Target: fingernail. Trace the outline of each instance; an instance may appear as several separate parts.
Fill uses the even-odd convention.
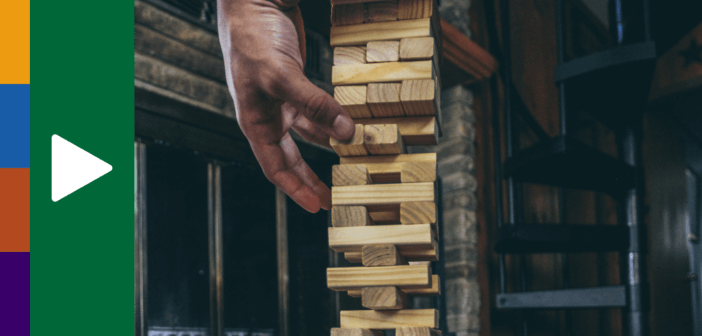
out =
[[[336,135],[344,140],[346,140],[352,137],[355,130],[354,124],[352,120],[343,114],[339,114],[336,118],[333,124],[333,129]]]

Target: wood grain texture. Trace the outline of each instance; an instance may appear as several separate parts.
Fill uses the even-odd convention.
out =
[[[400,327],[395,329],[395,336],[441,336],[441,331],[439,330],[427,327]]]
[[[419,224],[415,225],[382,225],[364,226],[332,227],[328,228],[328,238],[330,248],[337,252],[355,252],[362,251],[364,245],[395,245],[402,250],[427,249],[432,247],[434,240],[434,233],[430,224]]]
[[[357,124],[369,125],[376,124],[396,124],[406,146],[429,146],[438,144],[438,127],[435,116],[424,116],[422,117],[409,117],[387,118],[370,118],[356,119],[353,121]]]
[[[413,224],[436,223],[436,204],[433,202],[405,202],[400,205],[400,219],[402,224]]]
[[[383,1],[379,2],[367,3],[364,5],[363,22],[368,23],[394,21],[398,20],[398,1]]]
[[[441,295],[440,287],[440,279],[438,275],[434,274],[432,276],[432,286],[428,288],[400,288],[403,292],[409,295],[434,296]],[[362,289],[352,289],[347,291],[347,294],[352,297],[362,297]]]
[[[332,168],[332,184],[336,186],[361,185],[365,185],[372,184],[372,180],[367,168],[363,165],[334,165]]]
[[[399,52],[399,57],[402,61],[425,60],[430,60],[434,58],[435,52],[435,39],[432,37],[417,37],[413,38],[405,38],[400,41]]]
[[[356,130],[354,135],[352,139],[346,142],[343,142],[336,139],[330,137],[330,143],[332,147],[338,155],[342,157],[347,156],[357,156],[370,155],[366,148],[364,144],[363,127],[362,125],[356,125]]]
[[[406,293],[402,292],[398,287],[392,286],[384,286],[382,287],[367,287],[362,289],[362,305],[363,307],[375,310],[396,310],[409,308],[411,304]]]
[[[334,89],[334,98],[349,114],[353,118],[372,118],[373,116],[369,108],[366,103],[367,99],[367,85],[354,85],[352,86],[336,86]]]
[[[415,61],[411,62],[393,62],[362,64],[332,66],[332,85],[345,85],[362,84],[386,82],[399,82],[404,80],[425,79],[432,79],[433,75],[433,70],[432,61]]]
[[[418,154],[405,154],[399,155],[377,156],[355,157],[340,157],[340,164],[365,164],[372,170],[372,165],[379,164],[387,164],[407,162],[433,162],[435,165],[437,161],[437,153],[420,153]]]
[[[425,19],[396,21],[369,23],[346,26],[332,26],[330,32],[330,43],[332,47],[343,46],[362,46],[371,41],[396,40],[411,37],[425,37],[432,36],[432,23],[430,18]]]
[[[417,116],[434,115],[436,114],[436,110],[437,86],[434,80],[428,79],[430,80],[407,80],[402,82],[400,97],[404,109],[407,116]]]
[[[391,62],[395,62],[399,60],[399,51],[400,41],[373,41],[368,43],[366,49],[366,63]]]
[[[391,124],[376,124],[372,125],[364,125],[364,143],[369,153],[373,155],[392,155],[403,154],[405,151],[405,147],[398,129],[397,125]]]
[[[344,311],[340,311],[340,324],[342,328],[353,328],[351,327],[374,329],[392,329],[410,326],[438,328],[439,315],[436,309],[407,309],[409,310],[385,311],[366,310]]]
[[[351,263],[362,263],[362,253],[360,252],[345,252],[344,254],[344,258]],[[360,298],[360,293],[359,296]]]
[[[347,4],[333,5],[331,9],[331,21],[333,26],[344,26],[351,25],[362,24],[364,20],[364,4]]]
[[[402,224],[400,223],[399,204],[390,209],[385,209],[379,210],[375,209],[371,213],[369,210],[369,214],[375,223],[379,225],[398,224]]]
[[[366,46],[351,46],[347,47],[338,47],[334,48],[333,63],[335,65],[360,64],[366,64]]]
[[[421,287],[431,287],[431,272],[430,268],[424,265],[405,265],[401,266],[360,267],[345,267],[327,268],[327,286],[331,289],[338,291],[346,291],[350,289],[356,288],[380,286]]]
[[[332,186],[332,205],[375,205],[398,204],[404,202],[410,202],[435,201],[434,183],[430,182],[423,182],[419,183],[383,184],[377,185],[353,186]]]
[[[428,18],[432,17],[434,7],[433,4],[434,0],[398,0],[398,19],[403,20],[415,19]]]
[[[332,227],[339,227],[364,226],[375,225],[365,206],[334,206],[332,209]]]
[[[404,116],[405,114],[400,99],[401,83],[372,83],[368,84],[367,95],[367,105],[374,117],[378,118]]]
[[[408,263],[404,257],[400,253],[399,249],[394,245],[364,245],[362,248],[362,264],[367,267],[376,266],[384,266],[407,265]]]
[[[383,336],[383,332],[378,330],[374,330],[358,328],[331,328],[331,336]]]

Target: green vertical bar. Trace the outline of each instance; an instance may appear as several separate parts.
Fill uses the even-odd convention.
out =
[[[134,16],[133,1],[60,1],[32,0],[31,5],[31,313],[31,330],[34,335],[70,334],[75,335],[131,335],[134,331],[133,301],[134,279],[133,274],[134,149],[133,28]],[[112,171],[56,203],[51,200],[51,137],[57,134],[113,166]]]

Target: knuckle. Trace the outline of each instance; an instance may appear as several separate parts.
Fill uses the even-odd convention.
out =
[[[324,95],[320,94],[313,94],[307,101],[305,105],[306,110],[308,119],[314,122],[322,124],[325,122],[326,117],[326,111],[328,111],[326,100]]]

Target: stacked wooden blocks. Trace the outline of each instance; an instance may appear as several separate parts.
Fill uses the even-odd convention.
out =
[[[436,145],[438,140],[440,81],[437,77],[440,57],[440,25],[435,0],[400,0],[390,1],[356,0],[332,0],[332,27],[330,39],[334,52],[334,66],[331,71],[335,98],[356,122],[355,137],[347,142],[331,141],[331,145],[341,158],[340,165],[333,166],[332,209],[332,226],[329,230],[329,245],[334,250],[343,254],[348,261],[363,266],[328,268],[327,273],[327,287],[361,299],[362,305],[371,310],[341,311],[340,328],[332,328],[332,336],[382,336],[382,330],[394,329],[398,336],[438,336],[438,312],[434,309],[411,309],[410,295],[440,295],[440,279],[432,273],[429,261],[438,260],[438,229],[436,213],[436,154],[406,154],[406,146],[423,145]]]

